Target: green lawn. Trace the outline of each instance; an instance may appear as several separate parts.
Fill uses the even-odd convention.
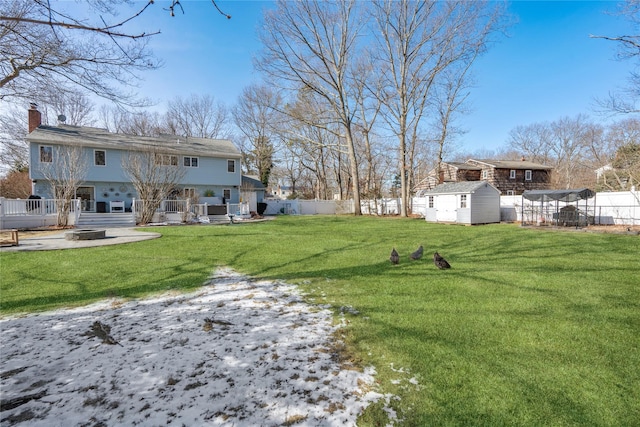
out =
[[[153,229],[164,234],[160,239],[124,245],[74,250],[0,254],[1,282],[1,313],[6,314],[84,304],[109,296],[137,297],[173,289],[190,290],[203,283],[216,265],[227,265],[255,277],[284,280],[301,285],[310,303],[330,304],[337,314],[343,311],[349,324],[343,333],[351,356],[364,365],[375,366],[382,391],[401,397],[391,401],[404,425],[580,425],[615,426],[640,425],[640,240],[637,236],[531,230],[512,225],[496,225],[472,227],[430,224],[415,219],[317,216],[313,217],[278,217],[275,221],[229,226],[184,226]],[[382,405],[374,405],[360,419],[361,426],[386,425]],[[453,265],[451,270],[437,270],[430,258],[435,249]],[[425,259],[411,263],[407,256],[421,244],[425,247]],[[393,246],[401,253],[401,264],[394,267],[387,259]]]

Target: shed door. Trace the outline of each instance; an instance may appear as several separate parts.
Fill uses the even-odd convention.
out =
[[[437,203],[438,203],[437,208],[437,220],[445,222],[457,222],[457,199],[456,195],[439,195]]]

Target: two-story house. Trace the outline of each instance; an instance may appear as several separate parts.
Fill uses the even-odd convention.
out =
[[[157,153],[156,157],[163,166],[182,169],[172,195],[181,198],[193,198],[214,194],[230,203],[238,203],[240,199],[240,189],[242,182],[240,162],[241,154],[230,140],[222,140],[164,135],[157,137],[146,137],[112,133],[100,128],[63,125],[53,126],[41,125],[41,116],[33,104],[29,112],[29,133],[26,139],[29,143],[30,161],[30,174],[33,194],[46,198],[52,198],[50,171],[56,169],[49,166],[60,160],[55,157],[61,147],[77,147],[80,151],[82,161],[87,163],[81,184],[76,188],[76,198],[82,199],[82,209],[91,212],[108,212],[114,204],[130,211],[133,199],[140,199],[132,183],[129,171],[125,164],[131,153]]]
[[[449,182],[486,181],[497,189],[504,195],[520,195],[527,190],[542,190],[550,188],[552,167],[524,160],[517,161],[503,160],[483,160],[469,159],[465,162],[443,162],[438,171],[434,170],[430,171],[426,179],[416,186],[416,192],[430,190],[439,184]]]

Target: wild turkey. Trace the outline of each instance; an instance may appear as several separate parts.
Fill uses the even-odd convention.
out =
[[[442,257],[436,252],[434,254],[434,262],[436,266],[440,269],[448,269],[451,267],[449,263]]]
[[[416,251],[410,254],[410,259],[415,260],[419,260],[423,255],[423,246],[421,245]]]
[[[392,263],[393,264],[398,264],[400,258],[398,252],[393,248],[390,256],[390,260]]]

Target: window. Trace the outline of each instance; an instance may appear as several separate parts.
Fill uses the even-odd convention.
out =
[[[41,163],[51,163],[52,161],[52,146],[40,146],[39,149],[40,153],[40,157],[39,158]]]
[[[488,171],[486,170],[482,170],[482,179],[484,180],[488,179]]]
[[[195,199],[196,195],[196,192],[194,188],[184,188],[183,191],[183,198],[188,199]]]
[[[532,171],[530,170],[526,170],[525,173],[525,181],[531,181],[532,179]]]
[[[106,151],[102,150],[94,150],[94,165],[99,166],[106,166]]]
[[[226,202],[227,201],[231,198],[231,190],[229,189],[224,189],[223,192],[223,196]]]
[[[155,157],[155,161],[156,165],[171,166],[178,166],[178,156],[174,155],[160,154],[156,154]]]
[[[434,196],[429,196],[428,199],[428,207],[430,208],[434,208]]]
[[[467,208],[467,195],[461,195],[460,202],[460,208]]]
[[[198,158],[196,157],[191,157],[185,156],[183,159],[183,165],[186,167],[198,167]]]
[[[515,191],[513,190],[507,190],[507,196],[511,196],[515,195]]]
[[[227,160],[227,168],[228,172],[233,173],[235,173],[235,160]]]
[[[510,170],[510,179],[515,179],[516,177],[516,170]]]

